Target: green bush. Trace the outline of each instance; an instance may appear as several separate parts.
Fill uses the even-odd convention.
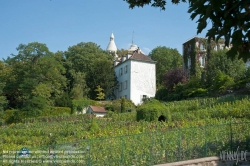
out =
[[[229,76],[225,74],[220,71],[218,71],[216,75],[213,84],[212,82],[211,90],[215,91],[224,92],[227,90],[231,89],[233,87],[234,83],[233,77],[232,79],[230,76]]]
[[[121,111],[121,101],[122,99],[118,99],[119,100],[113,100],[109,102],[105,105],[105,108],[106,110],[118,113],[122,112]],[[131,100],[125,99],[122,100],[124,100],[125,104],[124,102],[123,108],[125,108],[125,111],[123,112],[134,112],[136,110],[136,106],[135,105]]]
[[[67,115],[71,114],[71,108],[67,107],[51,107],[51,108],[42,112],[42,116],[56,116]]]
[[[154,121],[158,120],[159,116],[163,115],[166,119],[166,121],[170,121],[171,120],[171,116],[170,112],[165,105],[157,100],[151,100],[153,101],[148,101],[147,103],[142,105],[138,107],[137,112],[137,113],[136,117],[137,121],[143,120],[148,121]]]
[[[93,119],[89,128],[89,131],[94,133],[100,130],[100,128],[98,124],[95,119]]]
[[[169,92],[166,88],[162,88],[158,90],[157,90],[155,95],[155,99],[159,100],[166,101],[167,97],[167,96]]]
[[[121,101],[121,113],[127,112],[126,111],[126,107],[124,106],[126,106],[125,102],[125,98],[122,98]]]
[[[26,111],[14,110],[6,110],[4,113],[4,119],[5,123],[9,124],[14,123],[16,123],[23,122],[21,121],[27,117],[27,113]]]
[[[189,98],[192,97],[201,97],[208,96],[208,90],[203,88],[193,88],[189,89],[186,89],[183,93],[184,96]]]

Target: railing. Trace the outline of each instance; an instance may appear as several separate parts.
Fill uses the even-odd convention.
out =
[[[142,166],[180,161],[212,156],[219,156],[222,151],[235,151],[237,150],[250,151],[250,123],[234,123],[210,126],[204,126],[191,128],[175,129],[150,133],[146,133],[135,135],[129,135],[125,136],[104,138],[85,140],[80,142],[64,144],[53,144],[53,140],[50,146],[46,146],[37,148],[31,148],[27,147],[29,151],[29,157],[22,157],[22,151],[3,151],[3,155],[2,159],[4,164],[11,162],[17,165],[22,165],[20,161],[25,160],[31,164],[33,162],[27,160],[32,160],[36,163],[33,165],[51,165],[52,163],[62,165],[91,165],[95,166],[112,165],[116,166],[121,165],[127,166],[132,165],[144,165]],[[7,156],[13,156],[8,158]]]

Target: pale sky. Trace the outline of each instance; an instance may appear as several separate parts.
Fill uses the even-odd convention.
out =
[[[134,43],[140,47],[144,53],[148,54],[150,51],[158,46],[165,46],[171,48],[176,48],[182,55],[182,43],[196,36],[197,28],[197,23],[189,18],[191,14],[187,13],[188,8],[188,4],[184,3],[177,5],[173,5],[169,0],[165,11],[162,11],[158,8],[147,6],[143,8],[139,8],[129,9],[128,4],[122,0],[2,0],[0,7],[0,59],[6,58],[12,54],[17,54],[16,49],[20,43],[27,44],[35,41],[46,44],[50,51],[54,52],[61,51],[66,51],[69,47],[81,42],[93,42],[100,46],[102,49],[106,50],[109,40],[110,34],[114,32],[116,46],[120,49],[128,49],[132,41],[132,35],[134,30]],[[205,37],[206,30],[197,36]]]

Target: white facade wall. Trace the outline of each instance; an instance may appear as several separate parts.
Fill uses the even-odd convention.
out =
[[[130,99],[137,105],[142,103],[143,96],[150,97],[154,97],[156,92],[156,72],[155,63],[153,63],[138,61],[133,60],[132,62],[131,60],[131,72],[130,70],[131,78],[131,82],[130,95],[131,93]]]
[[[95,113],[93,114],[97,117],[103,117],[107,114],[105,113]]]
[[[116,98],[118,99],[122,97],[132,100],[132,102],[136,105],[141,104],[142,102],[143,97],[154,97],[156,92],[156,72],[155,63],[150,62],[140,61],[129,59],[122,61],[121,63],[116,66],[115,67],[115,71],[117,78],[118,82],[118,88],[115,92]]]
[[[115,71],[117,78],[118,82],[118,88],[115,93],[116,97],[117,98],[126,97],[124,98],[130,99],[130,82],[131,84],[130,75],[131,62],[132,61],[128,60],[124,62],[115,67]]]

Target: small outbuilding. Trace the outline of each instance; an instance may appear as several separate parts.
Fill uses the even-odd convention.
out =
[[[97,117],[104,117],[106,114],[107,113],[104,107],[94,106],[92,106],[90,105],[87,110],[86,114],[93,114]]]

